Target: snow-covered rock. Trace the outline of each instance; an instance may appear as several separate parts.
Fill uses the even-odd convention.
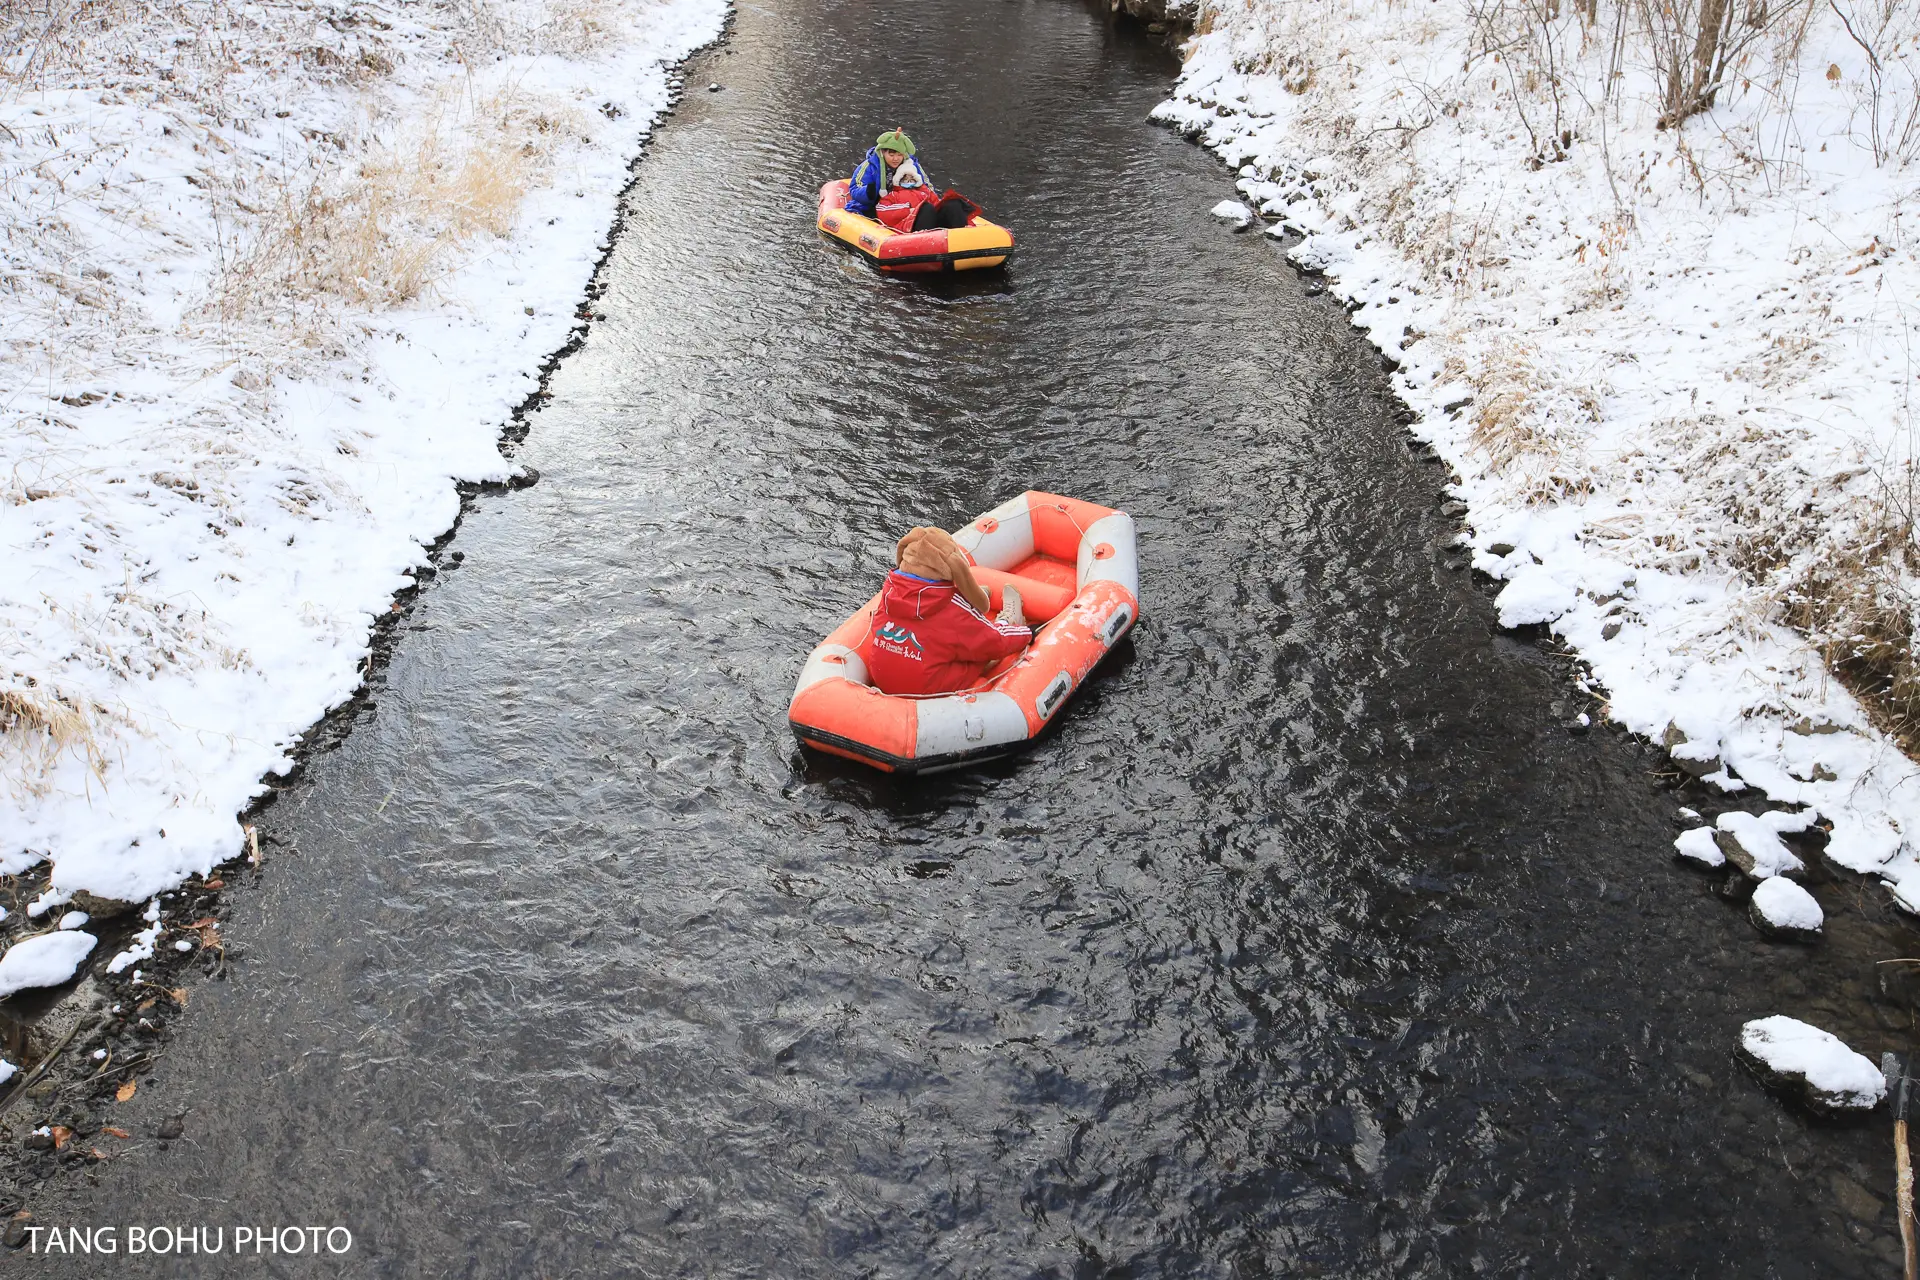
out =
[[[1700,827],[1687,831],[1675,839],[1674,846],[1678,858],[1709,868],[1718,868],[1724,866],[1727,860],[1716,839],[1716,832],[1710,827]]]
[[[1761,817],[1737,811],[1723,814],[1716,820],[1718,846],[1726,857],[1750,877],[1761,880],[1780,875],[1795,876],[1804,871],[1804,864],[1779,838],[1777,825]]]
[[[1749,904],[1750,917],[1756,927],[1766,936],[1811,941],[1821,935],[1824,921],[1823,910],[1807,890],[1783,876],[1775,876],[1764,880],[1756,887]]]
[[[1575,590],[1561,582],[1543,566],[1529,563],[1516,571],[1496,598],[1495,605],[1501,627],[1513,628],[1525,625],[1553,622],[1574,607],[1577,597]]]
[[[1877,1106],[1886,1094],[1886,1081],[1879,1067],[1831,1034],[1790,1017],[1777,1015],[1745,1023],[1738,1048],[1741,1056],[1769,1086],[1792,1094],[1818,1113],[1865,1111]]]
[[[1327,234],[1309,234],[1288,256],[1303,269],[1312,272],[1332,272],[1355,260],[1355,247],[1350,236]],[[1276,230],[1286,229],[1278,226]]]
[[[1212,216],[1233,223],[1239,227],[1245,227],[1252,219],[1255,213],[1246,205],[1236,200],[1222,200],[1210,210]]]
[[[18,1069],[16,1065],[0,1057],[0,1084],[4,1084],[12,1079]]]
[[[1662,733],[1661,745],[1666,748],[1672,761],[1685,772],[1697,778],[1706,779],[1725,772],[1717,742],[1692,738],[1676,724],[1670,722]]]
[[[97,939],[92,935],[77,931],[58,931],[24,939],[16,943],[0,956],[0,999],[25,989],[57,986],[71,979],[96,945]]]
[[[65,905],[73,896],[71,892],[50,888],[37,895],[26,907],[28,917],[36,919],[56,907]]]

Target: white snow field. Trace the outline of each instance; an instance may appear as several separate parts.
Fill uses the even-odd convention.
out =
[[[721,33],[727,0],[483,0],[460,4],[94,0],[8,8],[0,86],[0,218],[6,241],[0,336],[0,872],[51,861],[52,887],[138,902],[242,852],[237,818],[312,723],[361,684],[372,624],[458,514],[457,482],[507,479],[497,440],[548,356],[566,344],[634,157],[677,87],[671,65]]]
[[[1183,78],[1155,116],[1197,137],[1239,170],[1240,195],[1301,242],[1290,251],[1352,309],[1352,319],[1397,366],[1392,380],[1419,418],[1411,430],[1453,468],[1477,567],[1508,582],[1497,601],[1502,624],[1546,623],[1584,657],[1613,720],[1664,745],[1707,781],[1818,811],[1838,863],[1883,878],[1903,906],[1920,911],[1920,772],[1833,675],[1840,668],[1907,681],[1874,705],[1893,724],[1911,707],[1915,548],[1916,230],[1920,138],[1920,5],[1910,0],[1730,0],[1712,65],[1695,63],[1697,4],[1586,0],[1566,6],[1460,0],[1198,0]],[[1680,852],[1711,862],[1704,836]],[[1697,106],[1712,102],[1673,125],[1672,104]]]

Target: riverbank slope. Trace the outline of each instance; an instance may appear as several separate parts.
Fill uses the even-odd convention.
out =
[[[0,541],[9,549],[0,587],[0,873],[51,865],[41,911],[76,891],[139,902],[243,851],[237,815],[292,758],[301,734],[360,685],[373,627],[460,513],[459,484],[511,481],[500,432],[584,319],[581,303],[640,143],[678,92],[670,66],[721,32],[725,0],[522,0],[442,7],[348,3],[223,6],[187,0],[138,7],[105,1],[9,12],[0,85],[0,224],[7,240],[6,303],[0,323]]]
[[[1920,771],[1900,748],[1915,735],[1914,412],[1914,160],[1920,153],[1920,15],[1910,3],[1710,7],[1709,41],[1694,7],[1652,14],[1637,6],[1344,1],[1332,9],[1285,0],[1203,0],[1177,94],[1156,113],[1238,166],[1245,203],[1223,202],[1222,217],[1274,219],[1273,233],[1302,235],[1293,260],[1325,277],[1393,367],[1396,387],[1420,416],[1412,429],[1453,467],[1474,567],[1505,581],[1497,604],[1503,626],[1547,625],[1581,654],[1609,718],[1670,748],[1676,765],[1719,786],[1818,811],[1836,862],[1884,878],[1902,906],[1920,910]]]

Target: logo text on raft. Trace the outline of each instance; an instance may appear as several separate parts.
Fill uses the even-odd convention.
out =
[[[915,634],[894,622],[887,622],[882,625],[875,635],[875,646],[887,651],[916,660],[922,660],[923,649]]]

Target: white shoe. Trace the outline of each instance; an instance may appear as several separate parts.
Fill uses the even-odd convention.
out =
[[[1003,624],[1017,626],[1027,625],[1023,610],[1023,601],[1016,587],[1006,586],[1003,590],[1003,606],[997,618]]]

